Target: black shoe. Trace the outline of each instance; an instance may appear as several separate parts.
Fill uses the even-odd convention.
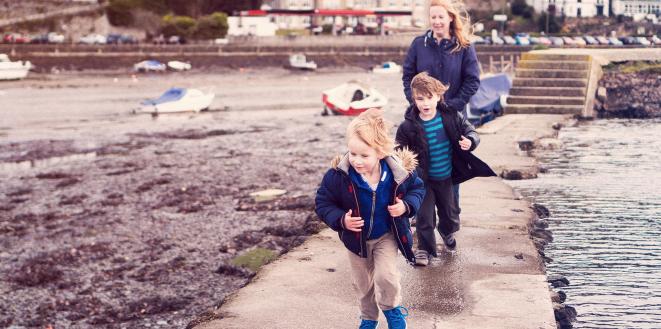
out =
[[[457,242],[456,244],[456,239],[455,239],[453,234],[449,234],[448,236],[444,236],[442,237],[445,245],[449,251],[454,251],[456,248]]]

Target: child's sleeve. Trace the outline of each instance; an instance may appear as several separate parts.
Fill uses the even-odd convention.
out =
[[[417,174],[414,170],[411,174],[411,182],[407,190],[406,194],[402,200],[407,206],[408,214],[407,212],[407,217],[412,217],[416,215],[421,205],[425,195],[425,191],[424,184],[421,178],[419,178]]]
[[[460,113],[458,113],[458,117],[460,121],[460,128],[463,136],[464,136],[472,141],[471,147],[468,151],[470,152],[476,149],[480,142],[480,138],[478,133],[476,131],[475,127]]]
[[[321,220],[326,223],[329,227],[335,231],[339,231],[344,229],[343,218],[346,211],[342,210],[340,207],[340,202],[339,198],[333,190],[331,182],[333,173],[330,169],[325,175],[319,188],[317,191],[315,199],[315,211]]]

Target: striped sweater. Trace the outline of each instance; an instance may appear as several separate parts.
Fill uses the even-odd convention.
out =
[[[429,178],[435,180],[442,180],[450,177],[452,171],[451,158],[451,147],[450,142],[444,128],[441,116],[437,114],[433,119],[427,121],[421,120],[422,122],[428,146],[428,151],[430,159],[430,164],[428,174]]]

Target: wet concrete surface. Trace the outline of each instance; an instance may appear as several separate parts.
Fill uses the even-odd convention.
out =
[[[320,223],[313,214],[313,195],[321,176],[334,155],[343,151],[345,126],[351,118],[321,116],[321,91],[355,77],[375,83],[383,93],[400,95],[398,76],[374,76],[366,72],[335,71],[304,73],[281,70],[259,70],[131,76],[106,72],[37,76],[0,85],[1,130],[0,155],[0,301],[0,326],[103,328],[185,327],[214,316],[212,312],[229,294],[248,283],[254,273],[231,265],[231,259],[257,246],[280,254],[302,243],[307,236],[319,230]],[[151,116],[130,114],[130,108],[145,98],[153,98],[172,86],[195,87],[218,94],[209,112]],[[249,196],[250,192],[276,187],[289,191],[277,201],[256,204]],[[403,115],[403,98],[393,97],[387,111],[393,121]]]
[[[439,245],[440,255],[428,267],[411,267],[400,256],[398,265],[401,274],[403,305],[409,309],[408,325],[413,328],[556,328],[543,262],[528,233],[529,221],[535,217],[531,203],[520,198],[503,180],[494,177],[475,179],[461,185],[462,227],[457,236],[457,252],[448,252]],[[261,270],[250,284],[231,295],[221,307],[213,313],[216,317],[195,327],[200,329],[279,328],[344,328],[357,327],[360,321],[345,250],[334,231],[326,229]],[[560,115],[513,115],[500,118],[480,129],[482,142],[477,151],[478,156],[498,170],[517,168],[523,171],[536,170],[534,161],[518,149],[518,140],[523,138],[532,140],[555,135],[553,125],[568,118]],[[381,317],[381,326],[385,325],[385,319]]]

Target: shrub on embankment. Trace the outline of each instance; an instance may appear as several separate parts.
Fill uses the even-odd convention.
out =
[[[177,35],[185,38],[202,39],[212,39],[225,37],[228,29],[227,14],[223,12],[209,12],[207,7],[203,8],[187,1],[147,0],[111,0],[106,9],[109,21],[112,25],[141,28],[147,31],[157,31],[167,36]],[[159,26],[154,29],[152,20],[145,20],[147,16],[163,17],[155,23]],[[208,12],[208,15],[203,15]]]
[[[609,118],[613,117],[628,118],[650,118],[661,117],[661,78],[661,62],[627,62],[623,63],[611,64],[604,68],[604,74],[599,84],[601,91],[597,96],[595,105],[600,117]]]

